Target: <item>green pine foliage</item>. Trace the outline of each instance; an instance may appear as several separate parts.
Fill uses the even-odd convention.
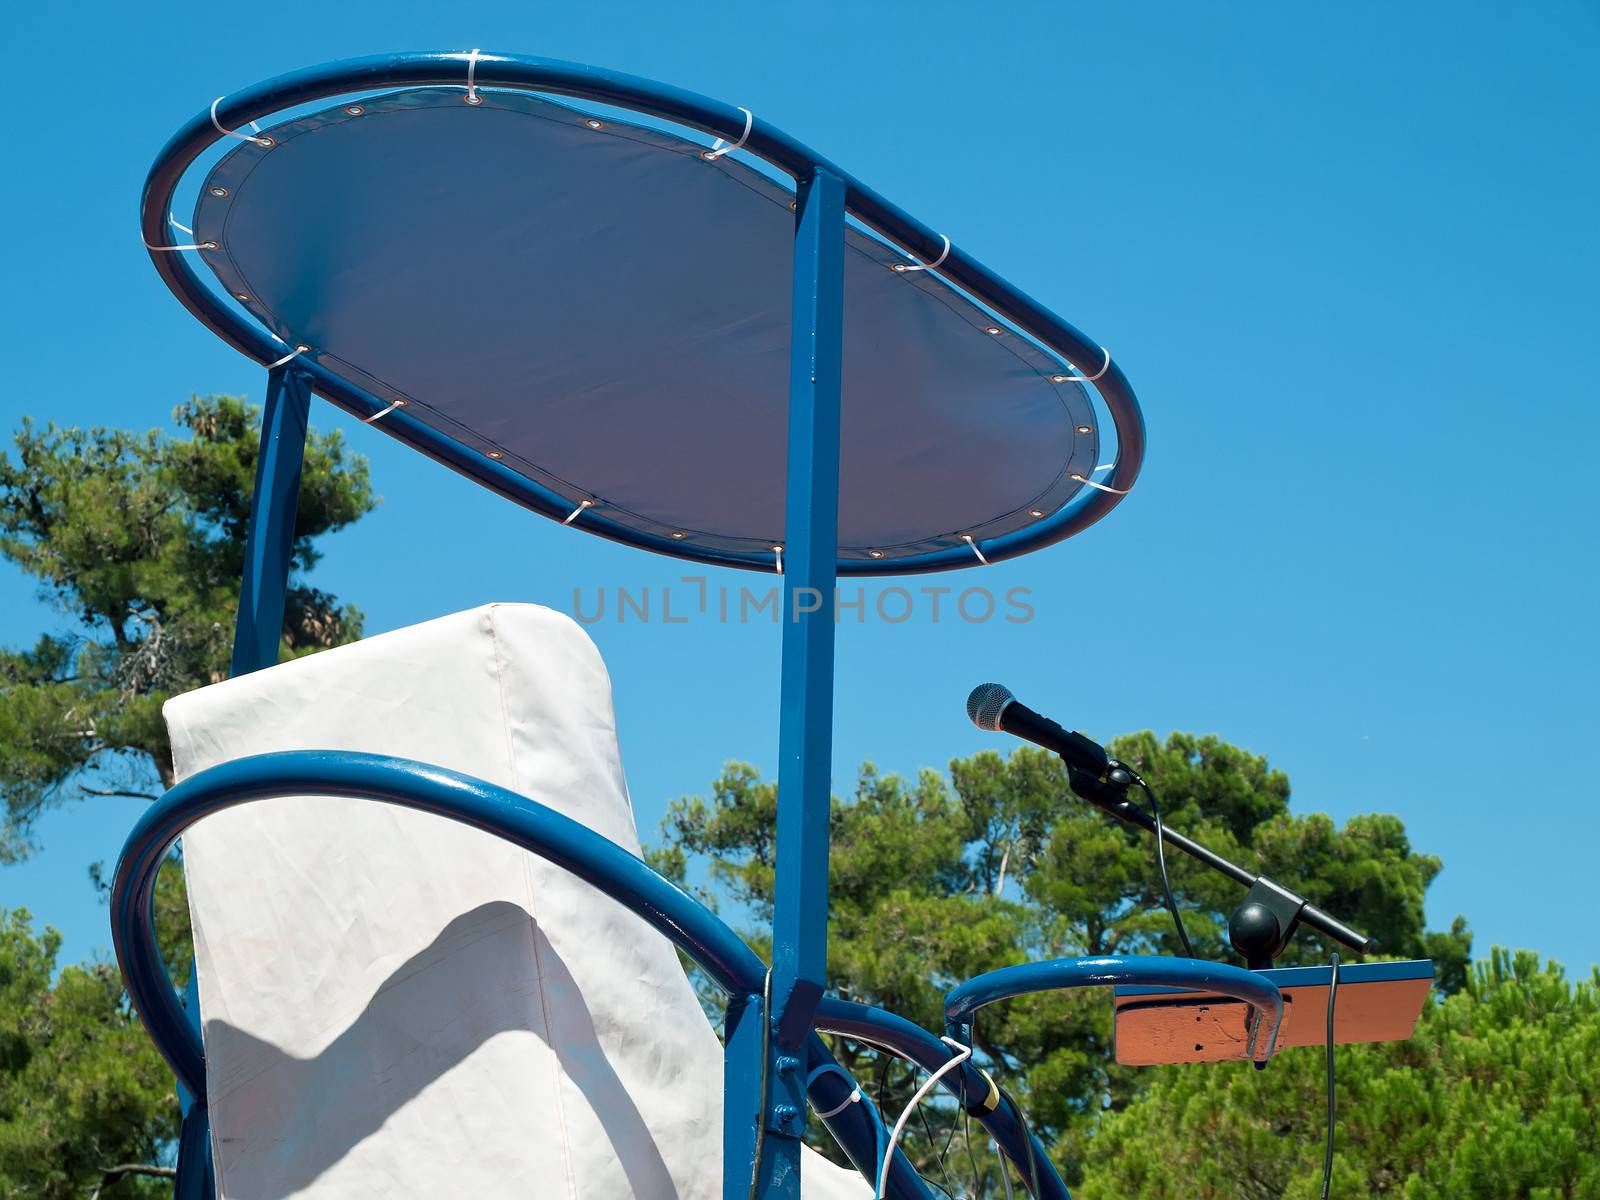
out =
[[[0,911],[0,1195],[46,1200],[130,1200],[171,1196],[171,1147],[177,1134],[178,1108],[171,1076],[129,1008],[115,965],[101,963],[68,966],[55,974],[60,935],[50,928],[36,933],[26,910]]]
[[[64,626],[23,648],[0,649],[0,865],[31,852],[35,820],[51,805],[109,795],[153,798],[172,781],[171,755],[159,709],[168,696],[218,681],[227,674],[258,449],[259,411],[234,397],[196,397],[174,412],[181,434],[22,425],[10,455],[0,455],[0,554],[34,579]],[[55,969],[61,939],[54,930],[35,931],[27,912],[0,910],[0,1197],[109,1200],[170,1196],[178,1114],[173,1078],[131,1011],[115,966],[101,961]],[[375,505],[364,459],[348,453],[337,433],[309,436],[303,471],[282,654],[303,654],[360,637],[361,613],[301,581],[318,558],[317,539],[358,519]],[[155,904],[158,941],[176,987],[187,981],[190,944],[183,879],[173,860],[158,875]],[[91,880],[104,891],[100,867],[90,867]]]
[[[237,397],[195,397],[174,412],[185,435],[24,423],[15,436],[13,453],[0,456],[0,554],[37,581],[41,595],[64,619],[63,631],[42,634],[31,647],[0,650],[0,864],[29,854],[35,820],[50,805],[89,795],[153,796],[171,783],[171,754],[159,709],[168,696],[221,680],[227,674],[258,451],[259,411]],[[311,435],[306,446],[292,563],[302,576],[319,558],[316,540],[359,519],[375,505],[364,458],[349,453],[337,432]],[[298,655],[360,637],[361,613],[298,581],[289,593],[283,650]]]

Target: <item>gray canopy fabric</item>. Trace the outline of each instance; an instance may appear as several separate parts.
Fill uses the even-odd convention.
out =
[[[224,288],[279,337],[357,387],[569,500],[632,530],[709,550],[764,554],[783,541],[793,196],[781,183],[678,137],[518,92],[479,90],[482,104],[465,104],[463,89],[421,87],[348,103],[265,130],[270,146],[244,140],[206,176],[195,211],[195,237]],[[1055,359],[925,271],[894,271],[904,256],[853,226],[846,239],[839,559],[890,561],[1021,530],[1068,505],[1098,464],[1099,436],[1089,395]]]

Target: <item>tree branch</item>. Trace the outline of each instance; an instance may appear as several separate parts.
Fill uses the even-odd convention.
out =
[[[79,785],[81,791],[88,795],[103,797],[116,797],[142,799],[153,802],[161,799],[158,795],[138,791],[115,789],[100,789]]]
[[[128,1176],[138,1176],[164,1178],[175,1178],[176,1172],[174,1168],[140,1163],[125,1163],[103,1169],[101,1180],[90,1194],[90,1200],[97,1200],[102,1190]]]

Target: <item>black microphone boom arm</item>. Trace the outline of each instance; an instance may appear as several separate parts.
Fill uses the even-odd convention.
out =
[[[1358,953],[1367,953],[1372,940],[1264,875],[1256,875],[1162,823],[1159,834],[1169,844],[1249,889],[1246,900],[1230,923],[1230,933],[1252,969],[1267,965],[1287,944],[1296,923],[1306,924]],[[1158,827],[1152,816],[1127,797],[1127,785],[1106,781],[1068,762],[1069,784],[1077,795],[1117,819],[1155,833]],[[1236,930],[1240,915],[1256,904],[1266,909],[1275,921],[1251,948],[1240,945],[1241,935],[1247,936],[1255,930]]]

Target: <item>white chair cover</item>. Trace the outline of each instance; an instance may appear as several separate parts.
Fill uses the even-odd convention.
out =
[[[217,1179],[222,1200],[482,1197],[718,1200],[721,1181],[721,1051],[668,942],[637,917],[555,866],[493,837],[433,816],[372,802],[309,795],[254,803],[207,818],[183,838],[193,923]],[[590,638],[568,617],[534,605],[491,605],[290,662],[172,699],[166,707],[178,778],[241,756],[288,749],[341,749],[400,755],[467,772],[534,798],[636,853],[640,848],[620,761],[607,672]],[[808,1152],[802,1175],[806,1200],[870,1196],[864,1181]]]

